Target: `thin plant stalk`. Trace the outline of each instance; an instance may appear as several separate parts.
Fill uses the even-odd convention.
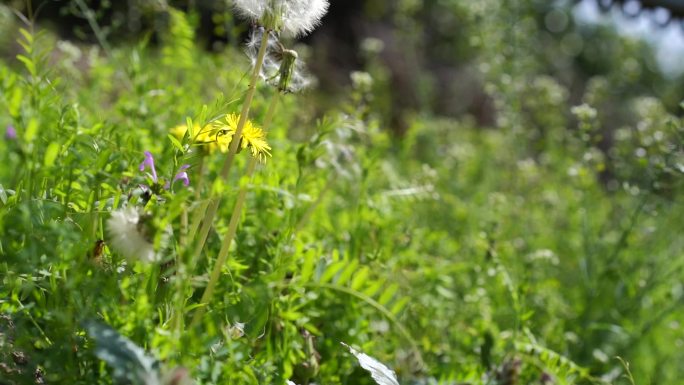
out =
[[[250,80],[249,87],[247,91],[236,130],[232,140],[220,174],[222,179],[227,180],[234,159],[237,152],[244,125],[247,121],[249,112],[256,88],[257,83],[267,48],[268,44],[269,33],[264,33],[258,53],[257,58]],[[216,197],[210,201],[204,215],[201,215],[204,221],[200,230],[196,248],[195,248],[191,258],[191,263],[197,260],[199,257],[208,237],[208,235],[220,203],[220,198]]]
[[[297,223],[294,230],[294,234],[299,233],[307,223],[324,198],[334,185],[335,179],[332,175],[327,181],[325,185],[314,202],[308,207],[306,211]]]
[[[218,256],[211,273],[209,281],[200,300],[200,304],[206,306],[200,306],[193,317],[191,327],[197,324],[203,315],[206,307],[213,295],[215,287],[219,278],[222,266],[225,265],[231,245],[234,240],[245,202],[247,191],[247,184],[243,184],[240,188],[234,208],[232,213],[227,231],[223,239],[221,247]],[[274,115],[279,100],[280,92],[275,92],[272,98],[262,127],[265,131],[270,124]],[[247,178],[251,183],[258,160],[257,157],[251,156],[247,168]]]

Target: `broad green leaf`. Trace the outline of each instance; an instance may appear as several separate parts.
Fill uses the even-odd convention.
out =
[[[55,142],[51,142],[48,146],[46,150],[44,160],[44,166],[49,167],[53,166],[56,159],[58,155],[60,147],[60,145]]]
[[[38,122],[35,117],[34,119],[33,116],[29,121],[24,134],[24,138],[26,142],[32,142],[35,138],[37,134],[38,130]]]

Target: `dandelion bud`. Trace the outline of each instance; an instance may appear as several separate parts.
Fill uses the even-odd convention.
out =
[[[279,91],[284,92],[288,91],[290,89],[290,85],[295,69],[295,63],[298,57],[297,51],[286,49],[282,51],[282,60],[281,65],[279,71],[279,80],[278,87]]]

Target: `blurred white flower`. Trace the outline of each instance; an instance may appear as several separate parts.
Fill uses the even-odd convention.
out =
[[[329,5],[327,0],[234,0],[233,2],[237,12],[245,18],[258,23],[268,29],[277,31],[293,37],[297,37],[305,35],[309,33],[319,25],[322,18],[327,12]]]
[[[374,358],[362,352],[356,350],[344,343],[341,343],[346,347],[350,350],[350,351],[358,360],[361,367],[370,372],[372,377],[378,385],[399,385],[395,372]]]
[[[132,207],[128,207],[111,212],[111,216],[107,221],[107,226],[108,232],[111,238],[109,244],[118,252],[130,260],[138,259],[144,262],[151,262],[156,261],[158,257],[155,252],[153,244],[149,241],[145,230],[145,226],[138,210]]]

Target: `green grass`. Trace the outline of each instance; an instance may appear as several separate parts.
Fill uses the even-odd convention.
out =
[[[657,99],[628,100],[636,111],[614,153],[603,155],[597,148],[598,123],[580,110],[573,116],[560,84],[533,71],[522,75],[528,97],[497,112],[504,123],[498,128],[477,127],[470,118],[449,120],[420,115],[402,141],[392,137],[363,96],[367,89],[350,89],[336,110],[316,111],[313,94],[284,95],[267,133],[273,156],[258,166],[252,181],[244,177],[250,151],[240,151],[228,180],[218,177],[225,154],[204,152],[187,138],[174,139],[169,129],[190,120],[202,125],[223,115],[240,111],[249,72],[248,59],[236,49],[210,55],[195,48],[180,12],[162,50],[145,45],[115,48],[106,55],[92,47],[77,47],[81,59],[71,60],[50,34],[22,32],[22,57],[0,62],[0,125],[14,125],[18,138],[0,141],[0,384],[33,383],[38,369],[46,383],[111,384],[114,371],[95,356],[96,336],[85,331],[92,321],[108,324],[171,368],[183,365],[198,384],[271,383],[369,384],[373,381],[339,342],[355,345],[395,369],[402,384],[582,384],[597,383],[628,384],[626,361],[636,384],[676,384],[682,376],[682,252],[684,248],[681,170],[683,121],[667,113]],[[112,248],[106,221],[125,201],[148,212],[163,263],[146,264],[126,259]],[[240,186],[248,187],[244,213],[213,296],[205,308],[200,301],[229,222]],[[145,151],[152,151],[160,178],[170,180],[182,164],[190,164],[188,189],[177,183],[144,202],[139,185],[151,182],[138,168]],[[222,200],[200,259],[190,260],[196,235],[186,230],[212,196]],[[260,82],[249,119],[262,125],[274,89]],[[501,86],[493,94],[498,101],[515,99],[518,94]],[[200,306],[204,314],[196,325],[190,321]],[[98,239],[106,243],[101,253],[94,252]],[[649,157],[633,156],[640,147]]]

